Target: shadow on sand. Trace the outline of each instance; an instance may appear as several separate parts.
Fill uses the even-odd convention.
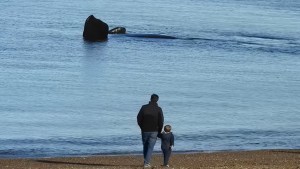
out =
[[[119,165],[115,164],[117,165],[111,164],[92,164],[88,163],[76,162],[68,162],[62,161],[46,160],[34,160],[37,162],[51,164],[56,164],[71,165],[89,166],[102,167],[142,167],[139,165]]]

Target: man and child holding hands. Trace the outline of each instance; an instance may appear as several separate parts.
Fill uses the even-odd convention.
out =
[[[172,146],[174,146],[174,136],[171,131],[171,126],[169,125],[164,126],[164,130],[165,131],[161,132],[163,127],[164,119],[163,113],[161,108],[158,106],[157,101],[159,100],[159,96],[156,94],[152,94],[151,97],[150,102],[147,104],[142,106],[137,116],[137,121],[142,133],[143,148],[144,162],[144,168],[151,168],[150,162],[155,143],[156,143],[157,137],[161,138],[161,147],[164,157],[164,159],[163,166],[168,167],[169,167],[169,159],[171,155],[172,150]]]

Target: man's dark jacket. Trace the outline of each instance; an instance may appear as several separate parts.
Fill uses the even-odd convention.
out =
[[[161,108],[159,107],[157,103],[153,102],[150,101],[149,104],[143,105],[140,110],[137,116],[137,120],[138,124],[143,132],[158,132],[160,133],[163,127],[164,119],[163,113]]]

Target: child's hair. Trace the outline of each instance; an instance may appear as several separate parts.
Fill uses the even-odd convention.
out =
[[[170,132],[172,127],[169,125],[165,125],[164,130],[166,132]]]

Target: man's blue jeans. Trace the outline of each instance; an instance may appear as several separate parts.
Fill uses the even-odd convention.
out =
[[[151,158],[153,151],[155,143],[156,143],[158,132],[142,132],[143,149],[144,160],[144,164],[150,164]]]

